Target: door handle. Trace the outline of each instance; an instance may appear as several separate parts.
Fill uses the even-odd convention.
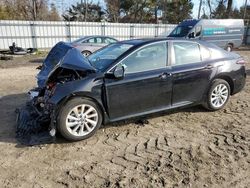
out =
[[[162,79],[165,79],[173,74],[171,73],[165,72],[161,74],[158,76]]]
[[[209,65],[206,66],[205,69],[210,69],[214,68],[214,66],[209,64]]]

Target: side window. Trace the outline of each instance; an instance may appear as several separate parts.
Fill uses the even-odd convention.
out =
[[[195,37],[199,37],[201,34],[202,27],[200,26],[196,26],[195,29]]]
[[[100,37],[94,37],[96,38],[91,38],[86,41],[86,43],[98,43],[98,44],[102,43],[102,38]]]
[[[107,44],[116,43],[118,41],[113,40],[115,39],[109,38],[102,38],[104,39],[104,43]]]
[[[96,42],[95,38],[91,38],[87,40],[86,43],[96,43]]]
[[[174,42],[173,44],[175,59],[175,65],[179,65],[186,64],[196,63],[201,61],[201,57],[200,53],[199,44],[191,42]]]
[[[167,43],[165,42],[162,42],[154,44],[147,45],[149,46],[144,47],[128,56],[128,57],[121,62],[125,69],[125,74],[131,73],[142,72],[151,70],[160,69],[166,67],[167,61]]]
[[[96,39],[96,43],[101,44],[102,42],[102,38],[98,37]]]

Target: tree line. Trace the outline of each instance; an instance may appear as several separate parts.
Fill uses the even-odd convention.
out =
[[[126,23],[171,23],[175,24],[180,22],[185,19],[189,19],[193,17],[197,18],[244,18],[249,19],[250,11],[245,4],[238,8],[234,7],[232,3],[236,3],[236,0],[199,0],[199,6],[197,15],[193,15],[194,1],[192,0],[104,0],[105,5],[104,6],[99,3],[95,3],[89,0],[82,0],[72,5],[64,12],[60,15],[55,4],[48,4],[48,0],[1,0],[4,2],[0,3],[0,19],[23,20],[39,20],[56,21],[60,20],[71,21],[77,21],[98,22],[102,21]]]
[[[60,16],[56,7],[52,2],[49,6],[48,1],[49,0],[1,0],[0,3],[0,20],[37,20],[56,21],[61,20],[61,16]]]

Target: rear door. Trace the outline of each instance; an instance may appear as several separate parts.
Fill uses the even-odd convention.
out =
[[[167,68],[168,52],[168,46],[165,40],[164,42],[159,42],[148,45],[137,50],[128,56],[116,66],[125,66],[125,76],[122,80],[112,79],[105,79],[105,85],[107,100],[108,112],[111,120],[115,120],[131,116],[140,115],[147,112],[151,112],[159,110],[167,107],[171,105],[172,84],[172,80],[169,68]]]
[[[172,43],[172,68],[173,84],[173,88],[172,105],[176,106],[194,103],[202,100],[212,74],[217,69],[208,61],[210,54],[209,50],[195,42],[183,41],[177,41]]]

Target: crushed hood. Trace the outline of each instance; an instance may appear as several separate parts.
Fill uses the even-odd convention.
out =
[[[59,67],[76,70],[83,71],[88,71],[86,70],[95,71],[95,68],[91,66],[91,65],[88,60],[88,59],[83,56],[80,51],[75,48],[68,43],[63,42],[59,42],[53,47],[44,61],[43,64],[41,71],[38,73],[37,78],[37,83],[40,88],[44,87],[47,79],[50,73],[55,67]]]

